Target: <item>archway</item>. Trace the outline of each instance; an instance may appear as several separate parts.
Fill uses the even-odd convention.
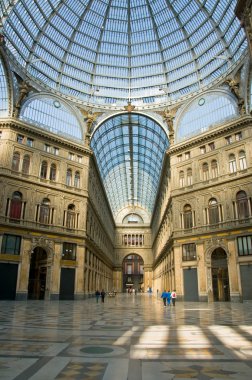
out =
[[[213,295],[213,301],[230,301],[229,277],[228,270],[227,255],[223,248],[218,248],[213,251],[211,258],[212,277]]]
[[[47,253],[44,249],[40,247],[36,247],[33,251],[31,255],[30,268],[29,274],[28,293],[28,299],[39,300],[37,299],[43,300],[45,297],[46,286],[47,266],[47,261],[48,257]]]
[[[144,262],[140,255],[135,254],[131,254],[124,258],[123,263],[122,269],[123,273],[123,292],[129,292],[136,291],[140,292],[143,291],[144,275]]]

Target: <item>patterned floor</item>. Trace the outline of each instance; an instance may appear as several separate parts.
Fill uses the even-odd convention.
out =
[[[132,380],[160,380],[179,379],[218,380],[222,379],[251,380],[252,376],[252,303],[177,303],[175,307],[164,307],[161,300],[152,295],[145,294],[131,295],[127,294],[105,299],[105,303],[96,303],[95,298],[84,301],[30,301],[24,302],[0,301],[0,380],[7,380]]]

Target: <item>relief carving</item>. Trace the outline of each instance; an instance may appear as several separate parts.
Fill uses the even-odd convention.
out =
[[[31,253],[36,247],[40,247],[43,249],[47,252],[49,258],[53,258],[54,248],[54,243],[53,241],[43,237],[37,237],[39,238],[33,238],[32,241]]]

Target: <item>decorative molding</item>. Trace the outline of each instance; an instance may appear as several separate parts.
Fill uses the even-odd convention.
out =
[[[53,258],[54,252],[54,242],[42,236],[40,237],[33,237],[31,243],[31,249],[30,254],[32,254],[35,248],[38,247],[39,247],[45,250],[50,258]]]
[[[228,261],[231,255],[228,249],[228,247],[225,239],[220,238],[216,237],[212,237],[211,239],[207,240],[205,244],[206,244],[205,259],[205,263],[207,267],[211,267],[211,257],[214,250],[218,248],[222,248],[225,252],[227,256],[227,261]]]
[[[10,118],[6,119],[1,119],[0,124],[1,128],[17,129],[30,135],[32,135],[38,138],[43,138],[43,139],[64,147],[67,147],[67,149],[72,149],[75,151],[81,152],[83,154],[89,155],[93,155],[93,152],[86,146],[80,144],[80,142],[67,140],[64,136],[55,135],[41,128],[37,127],[32,124],[26,123],[21,121],[14,118]]]
[[[252,117],[248,115],[243,116],[239,116],[231,121],[223,122],[221,126],[217,126],[214,128],[209,130],[203,134],[198,136],[192,136],[189,140],[181,141],[171,147],[167,150],[167,155],[177,154],[177,153],[185,151],[185,150],[199,145],[212,139],[223,136],[227,133],[229,133],[242,127],[250,125],[252,128]]]

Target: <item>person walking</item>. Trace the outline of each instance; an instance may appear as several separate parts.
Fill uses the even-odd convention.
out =
[[[98,303],[100,296],[100,291],[97,289],[95,293],[96,301]]]
[[[102,289],[101,294],[101,302],[104,303],[106,293],[105,293],[104,289]]]
[[[176,291],[177,290],[173,290],[171,294],[172,301],[172,305],[175,306],[176,298],[177,298]]]
[[[167,293],[166,292],[167,298],[167,305],[170,306],[171,304],[171,293],[169,289]]]
[[[161,297],[163,300],[164,308],[166,305],[166,294],[167,296],[166,290],[164,290],[161,295]]]

